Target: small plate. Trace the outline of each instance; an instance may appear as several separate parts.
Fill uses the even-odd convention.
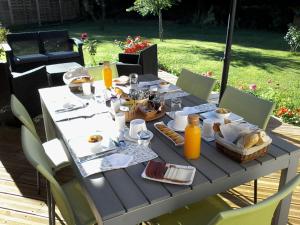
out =
[[[180,170],[184,170],[182,171],[188,170],[190,171],[190,175],[188,180],[185,182],[176,182],[175,180],[173,181],[169,179],[158,179],[150,177],[146,175],[146,171],[148,164],[147,165],[143,172],[141,176],[146,179],[154,181],[166,183],[180,185],[190,185],[194,182],[193,181],[195,174],[196,170],[195,167],[189,166],[180,165],[174,164],[167,164],[168,167],[172,167],[177,169]]]
[[[220,121],[221,119],[217,117],[216,113],[214,112],[216,111],[211,111],[204,113],[200,114],[200,116],[204,119],[211,119],[215,121],[215,120],[219,120]],[[242,117],[231,112],[228,118],[226,119],[233,121],[240,121],[244,119]]]
[[[138,142],[138,138],[134,138],[129,135],[129,129],[125,129],[124,134],[124,138],[127,140],[134,142]],[[152,132],[149,130],[148,130],[150,133],[150,140],[152,140],[153,136],[154,136]]]

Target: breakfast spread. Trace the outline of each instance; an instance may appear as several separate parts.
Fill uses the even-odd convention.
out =
[[[176,132],[171,129],[166,125],[162,122],[160,122],[155,124],[154,123],[154,127],[169,139],[177,146],[179,145],[183,145],[184,143],[184,138]]]

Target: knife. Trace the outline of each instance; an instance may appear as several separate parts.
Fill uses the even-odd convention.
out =
[[[59,113],[68,112],[84,108],[88,106],[90,104],[88,103],[84,103],[83,105],[75,107],[61,109],[55,110],[55,113]]]

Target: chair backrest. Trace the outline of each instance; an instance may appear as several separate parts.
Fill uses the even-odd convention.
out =
[[[35,137],[39,139],[39,137],[36,131],[35,125],[34,124],[28,112],[24,106],[13,93],[11,96],[11,106],[12,112],[16,118],[18,118],[21,122],[21,123],[25,125]]]
[[[291,194],[294,189],[300,184],[300,175],[298,175],[286,184],[284,188],[274,195],[263,201],[253,205],[238,209],[226,211],[220,213],[207,225],[251,225],[255,224],[264,225],[270,225],[275,211],[280,201],[290,194]]]
[[[157,76],[158,74],[158,68],[157,49],[157,45],[155,44],[143,49],[140,53],[138,62],[141,66],[142,65],[143,70],[143,74],[152,74]]]
[[[230,86],[227,86],[224,93],[219,105],[220,107],[229,108],[233,112],[243,117],[249,122],[258,126],[262,129],[265,129],[267,125],[272,112],[275,106],[275,104],[269,101],[261,99],[251,94],[246,93]]]
[[[48,87],[47,72],[45,66],[41,66],[22,73],[18,73],[14,72],[11,73],[12,77],[11,78],[12,91],[19,100],[24,105],[31,117],[34,117],[41,114],[41,104],[38,89]]]
[[[93,77],[94,80],[103,80],[102,73],[103,65],[97,65],[99,66],[86,67],[87,71],[88,69],[88,74]],[[114,78],[118,77],[118,72],[117,68],[116,63],[110,63],[110,67],[112,70],[112,77]]]
[[[36,32],[24,32],[20,33],[11,33],[7,34],[7,41],[11,48],[14,56],[18,56],[35,54],[39,54],[40,50],[38,33]]]
[[[192,72],[186,69],[182,69],[181,73],[177,81],[176,85],[185,91],[199,98],[207,101],[210,94],[213,89],[216,82],[216,80],[212,78],[206,77]]]
[[[76,225],[76,220],[72,209],[63,190],[58,183],[54,177],[53,172],[51,168],[51,163],[44,152],[41,142],[31,133],[31,131],[24,126],[22,126],[21,134],[22,146],[25,155],[30,164],[48,180],[50,184],[52,194],[54,198],[55,202],[59,209],[63,217],[66,221],[68,225]]]
[[[52,52],[65,51],[71,51],[72,49],[72,45],[69,40],[69,35],[67,30],[50,30],[48,31],[41,31],[37,34],[39,34],[40,41],[41,43],[42,53]]]

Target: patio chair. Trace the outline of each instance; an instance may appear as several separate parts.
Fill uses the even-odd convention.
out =
[[[182,90],[186,91],[199,98],[207,101],[210,94],[213,89],[216,82],[216,80],[212,78],[206,77],[192,72],[186,69],[182,69],[181,74],[178,79],[176,85],[182,89]]]
[[[45,66],[39,67],[22,73],[12,72],[10,77],[11,91],[25,106],[29,113],[32,118],[40,114],[41,114],[41,107],[39,94],[37,89],[48,87],[48,83],[47,74]]]
[[[227,86],[220,102],[219,107],[223,107],[228,108],[233,112],[241,116],[246,120],[251,123],[256,125],[262,129],[266,129],[269,120],[272,112],[275,106],[275,104],[269,101],[261,99],[255,96],[241,91],[237,89],[230,86]],[[254,180],[254,203],[258,202],[257,201],[257,180]]]
[[[51,167],[54,172],[56,172],[61,169],[69,165],[69,161],[67,156],[62,146],[62,145],[58,139],[55,139],[48,142],[44,143],[44,147],[43,151],[50,161]],[[15,95],[11,95],[11,108],[14,115],[16,117],[20,120],[20,122],[26,126],[30,131],[39,141],[41,143],[40,137],[37,133],[35,126],[28,112],[24,106],[18,99]],[[37,174],[37,185],[38,191],[40,194],[40,180],[38,172]]]
[[[127,75],[127,76],[131,73],[136,73],[140,75],[143,74],[152,74],[156,76],[158,75],[158,68],[157,49],[157,45],[155,44],[144,49],[138,54],[130,54],[120,53],[119,56],[119,61],[117,64],[118,73],[121,75]]]
[[[266,129],[269,120],[272,112],[275,106],[273,102],[261,99],[251,94],[246,93],[230,86],[227,86],[220,102],[219,107],[223,107],[228,108],[233,112],[241,116],[246,120],[251,123],[256,125],[262,129]]]
[[[149,224],[154,225],[169,225],[173,224],[188,225],[251,225],[255,224],[264,225],[270,225],[272,221],[273,215],[280,201],[293,192],[293,191],[300,183],[300,175],[298,175],[284,186],[279,192],[265,200],[253,205],[238,209],[231,209],[228,204],[223,201],[220,197],[216,196],[210,197],[197,203],[189,205],[183,208],[177,210],[169,214],[166,214],[151,220]]]
[[[22,130],[21,134],[22,140],[22,145],[26,158],[37,171],[44,176],[50,186],[50,190],[53,196],[54,201],[48,199],[48,208],[50,206],[50,221],[54,222],[55,210],[55,203],[59,209],[61,214],[68,225],[91,225],[96,223],[95,219],[86,198],[85,197],[82,189],[79,183],[75,178],[63,184],[59,184],[55,178],[51,167],[51,163],[43,152],[43,147],[40,142],[31,132],[31,131],[24,126],[22,126]]]

